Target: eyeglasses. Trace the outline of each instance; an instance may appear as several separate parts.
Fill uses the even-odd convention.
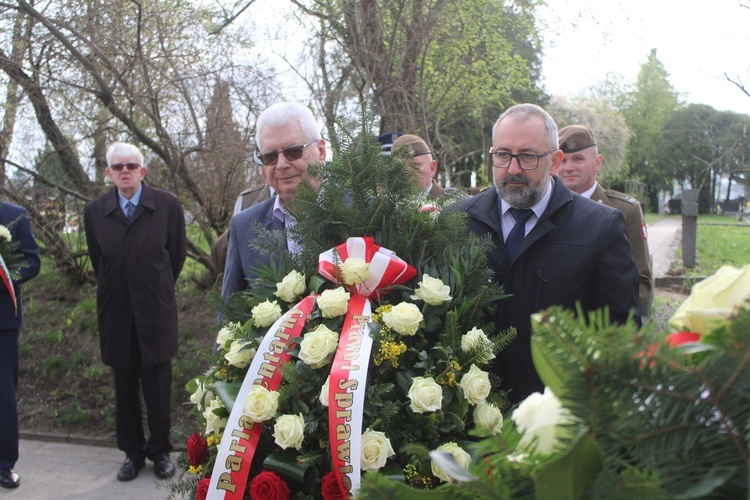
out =
[[[533,170],[538,167],[540,158],[545,157],[556,150],[551,150],[543,154],[522,153],[518,154],[514,154],[504,151],[499,151],[495,152],[490,148],[489,153],[492,157],[492,163],[494,168],[509,168],[513,159],[516,158],[517,161],[521,169],[526,170]]]
[[[420,153],[416,153],[412,156],[415,157],[429,154],[432,155],[432,151],[427,151],[425,152]]]
[[[259,154],[259,151],[256,151],[256,154],[264,166],[273,166],[277,164],[279,154],[283,154],[288,161],[294,161],[300,159],[302,156],[304,148],[318,141],[315,139],[310,142],[301,146],[295,146],[284,149],[280,151],[276,151]]]
[[[127,168],[127,170],[135,170],[139,168],[141,164],[135,163],[117,163],[109,166],[109,168],[113,170],[118,172],[123,170],[123,168]]]

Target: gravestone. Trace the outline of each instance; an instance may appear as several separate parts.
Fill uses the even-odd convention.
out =
[[[698,213],[698,190],[684,190],[682,194],[682,250],[683,266],[687,269],[693,269],[696,264],[697,219]]]

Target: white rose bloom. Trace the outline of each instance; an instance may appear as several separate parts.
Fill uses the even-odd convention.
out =
[[[217,345],[221,348],[225,346],[226,342],[234,339],[234,333],[233,329],[228,326],[230,325],[225,325],[218,331],[216,341]]]
[[[315,330],[305,334],[300,344],[299,358],[309,366],[314,369],[320,368],[331,362],[338,346],[339,334],[329,329],[324,325],[320,324]]]
[[[457,444],[454,442],[449,442],[438,447],[436,451],[446,452],[453,456],[461,467],[465,470],[468,470],[471,460],[471,456]],[[431,473],[442,481],[449,482],[450,478],[446,473],[433,462],[431,462]]]
[[[481,370],[473,363],[469,370],[461,379],[459,384],[463,391],[466,398],[470,404],[474,405],[484,403],[491,390],[491,384],[489,380],[489,373]]]
[[[243,340],[240,340],[232,342],[229,352],[226,353],[224,357],[230,365],[240,368],[244,368],[250,365],[251,362],[256,353],[256,348],[245,348],[247,342]]]
[[[389,439],[383,432],[368,430],[361,436],[361,469],[366,471],[373,470],[377,470],[385,466],[387,459],[395,454]]]
[[[195,380],[197,387],[194,393],[190,397],[190,401],[194,404],[198,406],[199,410],[203,410],[205,406],[209,405],[214,398],[215,398],[215,394],[211,390],[206,391],[205,388],[204,383],[200,381],[197,377]]]
[[[355,285],[363,283],[370,275],[369,270],[369,264],[360,258],[349,258],[340,266],[344,283],[351,285]]]
[[[411,299],[416,300],[421,300],[430,305],[437,306],[443,304],[444,302],[453,299],[450,295],[450,287],[446,285],[438,278],[433,278],[426,274],[424,274],[421,282],[417,286],[415,290],[415,294],[411,296]]]
[[[12,236],[8,228],[4,225],[0,225],[0,240],[4,240],[8,242],[12,241]]]
[[[461,350],[464,352],[468,352],[474,348],[484,346],[488,351],[491,347],[491,343],[483,330],[474,328],[461,337]],[[491,354],[488,359],[489,360],[495,359],[495,354]]]
[[[428,377],[413,377],[412,384],[407,395],[411,401],[410,408],[415,413],[435,412],[441,408],[443,395],[441,386],[432,378]]]
[[[333,290],[326,290],[322,292],[316,301],[324,318],[331,318],[344,315],[347,311],[348,302],[350,295],[342,286]]]
[[[473,413],[473,419],[476,427],[479,428],[490,429],[495,436],[502,431],[503,419],[502,412],[494,404],[488,403],[481,403],[475,406]]]
[[[302,413],[298,415],[283,415],[276,419],[273,435],[276,444],[283,449],[292,447],[300,451],[304,437],[305,422]]]
[[[392,307],[391,311],[387,312],[383,314],[383,320],[388,327],[400,334],[410,336],[416,333],[423,318],[422,314],[416,305],[407,302],[403,302]]]
[[[214,398],[203,412],[203,416],[206,421],[206,429],[205,434],[207,435],[214,432],[219,432],[226,427],[228,416],[222,417],[213,412],[224,407],[223,402],[218,398]]]
[[[329,400],[330,374],[326,380],[322,387],[320,392],[319,399],[320,403],[325,407],[329,407]]]
[[[305,276],[297,271],[293,270],[283,278],[281,282],[276,284],[277,291],[275,293],[276,296],[289,303],[292,303],[306,291]]]
[[[254,385],[247,395],[244,403],[243,412],[251,421],[257,423],[266,421],[275,416],[278,408],[279,393],[275,391],[270,391],[259,385]]]
[[[272,325],[282,314],[282,310],[275,300],[272,304],[268,299],[266,301],[254,307],[251,312],[255,324],[259,327],[264,327]]]
[[[526,448],[531,446],[536,438],[536,451],[543,454],[550,453],[557,442],[557,427],[561,425],[572,421],[572,417],[568,411],[550,389],[546,387],[543,394],[537,392],[530,395],[516,408],[511,416],[519,431],[524,432],[519,446]]]

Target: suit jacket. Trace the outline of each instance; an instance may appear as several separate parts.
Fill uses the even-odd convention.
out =
[[[35,240],[27,211],[23,207],[3,201],[0,205],[0,225],[6,226],[9,230],[13,241],[18,243],[18,250],[25,256],[27,266],[19,270],[21,277],[18,281],[13,281],[13,285],[18,307],[16,314],[11,296],[4,284],[0,283],[0,331],[7,330],[16,330],[23,327],[22,295],[20,285],[39,274],[40,268],[40,255],[39,248]]]
[[[250,243],[256,236],[256,224],[260,223],[266,230],[284,230],[284,223],[273,215],[273,211],[276,195],[268,199],[249,208],[232,217],[230,221],[229,238],[226,263],[222,285],[222,299],[226,300],[235,292],[246,289],[250,281],[256,276],[253,270],[260,264],[270,263],[272,257],[251,248]]]
[[[211,259],[219,279],[223,280],[223,274],[227,257],[229,228],[217,238],[217,239],[211,247],[210,254]],[[271,198],[270,187],[264,184],[252,187],[240,193],[241,203],[241,212],[258,203]]]
[[[165,362],[176,354],[178,330],[175,284],[186,258],[186,234],[183,210],[176,195],[144,184],[141,199],[131,219],[127,218],[120,207],[116,188],[88,203],[84,210],[84,218],[88,251],[97,280],[97,309],[102,360],[105,364],[118,368],[129,368],[130,338],[135,328],[144,368]]]
[[[645,218],[640,204],[635,198],[620,192],[609,189],[605,190],[598,182],[590,200],[596,201],[617,209],[623,214],[626,222],[628,239],[639,274],[640,285],[639,294],[642,316],[649,316],[653,299],[653,283],[651,259],[648,245]]]
[[[506,262],[497,194],[494,189],[488,189],[473,197],[459,203],[459,209],[467,213],[467,228],[478,235],[490,234],[496,247],[488,257],[496,279],[512,297],[499,301],[496,321],[499,329],[517,328],[517,338],[495,359],[494,370],[502,378],[502,388],[511,391],[509,398],[512,403],[520,402],[533,392],[542,392],[543,386],[532,363],[530,347],[531,329],[530,315],[556,304],[575,311],[576,302],[580,302],[584,312],[608,307],[612,321],[623,323],[632,311],[639,321],[640,315],[638,297],[638,275],[626,235],[624,218],[619,211],[574,194],[557,177],[548,206],[535,226],[525,238],[517,256],[511,264]]]

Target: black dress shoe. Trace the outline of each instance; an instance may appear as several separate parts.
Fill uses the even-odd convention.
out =
[[[175,466],[168,455],[164,455],[154,460],[154,464],[155,474],[158,478],[165,479],[172,477],[175,474],[176,470]]]
[[[138,476],[139,470],[144,467],[145,460],[137,461],[132,460],[134,459],[127,458],[126,460],[119,470],[117,474],[117,479],[120,481],[130,481],[134,479]]]
[[[9,468],[0,469],[0,486],[7,488],[17,488],[20,484],[20,479],[19,475]]]

